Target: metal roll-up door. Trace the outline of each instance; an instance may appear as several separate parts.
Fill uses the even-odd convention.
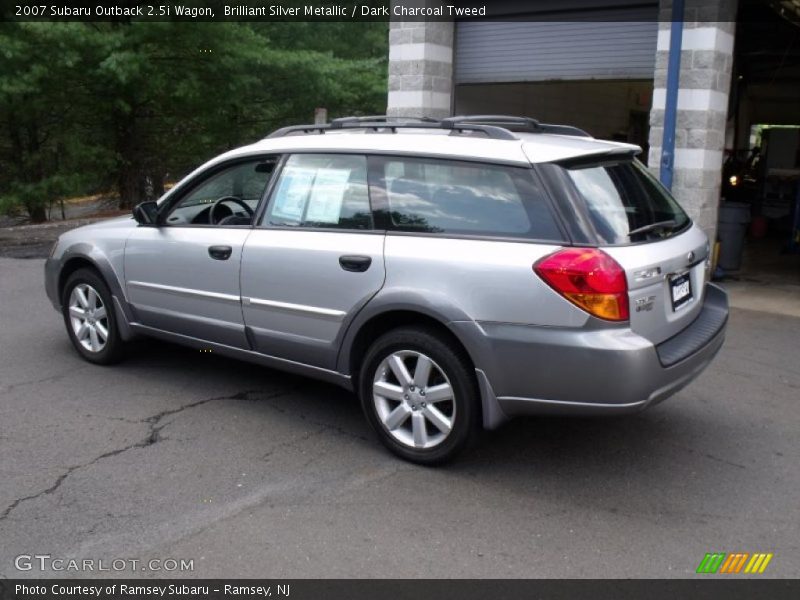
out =
[[[601,13],[597,11],[584,15],[565,13],[564,20],[464,21],[457,23],[455,58],[455,84],[522,82],[558,80],[623,79],[653,79],[658,27],[656,6]],[[549,15],[548,19],[558,19],[558,16]]]

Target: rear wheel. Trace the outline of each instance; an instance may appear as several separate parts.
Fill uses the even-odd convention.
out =
[[[123,342],[119,334],[110,291],[104,281],[95,271],[88,269],[79,269],[70,275],[64,287],[62,298],[62,310],[67,331],[74,347],[85,360],[98,364],[110,364],[119,360],[122,356]]]
[[[402,458],[421,464],[435,464],[450,460],[468,444],[477,428],[478,418],[478,393],[473,370],[462,349],[445,337],[427,329],[415,328],[400,328],[385,334],[375,341],[365,356],[360,373],[360,395],[363,408],[368,420],[384,445]]]

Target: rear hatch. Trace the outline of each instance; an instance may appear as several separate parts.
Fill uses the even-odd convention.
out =
[[[612,160],[586,163],[574,162],[561,166],[566,176],[563,180],[573,187],[570,193],[580,217],[602,250],[612,257],[625,271],[629,290],[630,327],[634,332],[657,344],[675,335],[691,324],[701,310],[706,277],[706,260],[709,252],[706,235],[694,225],[680,206],[642,164],[629,157]]]

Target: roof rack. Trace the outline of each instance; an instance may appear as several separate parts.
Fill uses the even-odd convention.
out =
[[[512,132],[543,133],[589,137],[593,137],[579,128],[565,125],[544,124],[532,118],[502,115],[479,115],[450,117],[439,120],[428,117],[400,117],[383,115],[342,117],[334,119],[329,123],[323,124],[289,126],[277,130],[266,137],[274,138],[297,134],[323,134],[330,130],[361,129],[377,132],[387,130],[396,134],[398,129],[430,129],[449,130],[453,133],[479,132],[491,139],[504,140],[519,140]]]
[[[391,116],[389,115],[370,115],[368,116],[350,116],[333,119],[330,124],[332,129],[339,128],[345,124],[369,123],[378,122],[400,121],[403,122],[410,121],[434,123],[439,121],[427,116],[419,117]]]
[[[539,126],[539,121],[530,117],[523,117],[503,115],[458,115],[442,119],[442,122],[449,123],[482,123],[501,124],[511,126],[524,126],[532,128]]]
[[[323,134],[329,131],[335,131],[347,129],[361,129],[375,131],[388,130],[395,134],[400,129],[424,129],[449,130],[460,133],[471,132],[479,132],[491,139],[504,140],[517,140],[518,138],[506,128],[487,124],[459,123],[447,123],[428,118],[421,118],[417,119],[402,117],[398,122],[381,120],[374,117],[347,117],[333,120],[330,124],[301,125],[284,127],[273,132],[266,138],[273,138],[282,137],[299,133],[306,134],[314,133]]]
[[[584,137],[592,137],[589,133],[577,127],[566,125],[542,123],[530,117],[523,117],[503,115],[471,115],[467,116],[455,116],[446,118],[441,122],[464,123],[477,123],[502,127],[514,132],[568,135]]]

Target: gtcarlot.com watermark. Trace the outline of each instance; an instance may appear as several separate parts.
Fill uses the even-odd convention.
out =
[[[140,572],[144,571],[157,572],[194,572],[194,560],[178,558],[154,558],[143,560],[132,558],[97,559],[93,558],[72,558],[54,557],[49,554],[22,554],[15,557],[14,566],[19,571],[66,572]]]

